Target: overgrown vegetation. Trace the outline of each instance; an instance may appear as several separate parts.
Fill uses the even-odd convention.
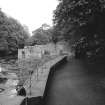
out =
[[[32,36],[26,41],[26,45],[28,45],[29,47],[29,45],[33,46],[37,44],[37,45],[41,45],[49,43],[53,40],[52,39],[53,28],[46,24],[42,24],[42,26],[41,27],[37,29],[32,32]]]
[[[95,59],[98,59],[105,58],[105,0],[92,0],[94,1],[88,0],[59,0],[59,4],[54,12],[54,27],[57,34],[55,34],[55,37],[58,38],[62,38],[66,40],[72,44],[73,44],[76,53],[76,57],[79,58],[83,58],[88,57],[94,59],[93,61],[95,61]]]
[[[0,10],[0,57],[3,58],[7,58],[11,56],[10,60],[12,57],[16,59],[17,57],[18,52],[18,48],[22,48],[24,47],[25,41],[29,36],[28,32],[27,32],[23,26],[16,20],[11,17],[7,16],[5,13]]]

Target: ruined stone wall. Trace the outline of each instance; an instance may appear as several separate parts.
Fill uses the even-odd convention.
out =
[[[65,48],[66,48],[64,44],[60,43],[56,44],[56,45],[52,43],[48,43],[50,44],[42,45],[28,46],[24,47],[24,49],[19,49],[18,52],[18,59],[26,59],[32,57],[39,59],[44,55],[50,55],[48,56],[58,55],[64,52],[64,51],[67,52]]]
[[[23,49],[19,49],[18,52],[18,59],[27,59],[33,57],[37,59],[41,58],[41,49],[37,47],[33,46],[28,46]]]

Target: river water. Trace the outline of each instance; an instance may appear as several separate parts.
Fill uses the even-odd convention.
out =
[[[4,82],[0,83],[0,88],[4,90],[5,91],[0,92],[0,96],[5,95],[7,95],[11,97],[15,96],[17,94],[16,87],[19,81],[17,76],[16,73],[11,73],[13,72],[9,73],[7,71],[5,75],[3,74],[1,73],[3,72],[0,73],[2,77],[0,77],[1,78],[6,78],[8,79]]]
[[[8,71],[6,71],[7,73],[5,73],[5,75],[1,73],[3,72],[0,72],[0,78],[3,77],[3,78],[7,77],[7,80],[2,83],[0,83],[0,90],[1,88],[0,95],[0,105],[20,105],[22,101],[22,100],[25,98],[21,96],[17,96],[17,94],[16,87],[19,81],[17,76],[16,73],[11,72],[10,74],[10,72],[8,73]]]
[[[58,65],[54,66],[51,70],[50,75],[49,73],[49,78],[46,86],[46,90],[44,99],[45,103],[44,105],[105,105],[105,66],[101,64],[89,64],[81,60],[79,60],[73,59],[66,63],[64,63],[64,61]]]

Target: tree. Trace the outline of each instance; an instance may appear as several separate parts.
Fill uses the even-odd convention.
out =
[[[93,53],[92,55],[100,56],[104,55],[105,51],[105,16],[105,0],[92,0],[94,1],[88,0],[59,0],[59,4],[54,12],[54,19],[53,19],[55,27],[56,27],[60,34],[66,40],[70,41],[74,43],[75,43],[75,50],[79,49],[78,50],[78,52],[83,53],[84,57],[87,53],[87,52],[91,52]]]
[[[14,54],[12,55],[17,55],[18,49],[19,48],[23,48],[25,43],[25,41],[29,36],[29,35],[21,24],[16,20],[11,17],[6,16],[6,14],[0,10],[0,56],[6,56],[10,55]]]
[[[42,26],[34,31],[33,32],[32,38],[31,36],[27,41],[28,46],[29,45],[42,44],[46,44],[50,42],[51,42],[52,38],[52,29],[49,25],[45,24],[42,24]]]

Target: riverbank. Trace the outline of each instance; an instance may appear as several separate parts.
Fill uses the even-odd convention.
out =
[[[13,79],[15,78],[12,78],[13,80],[12,79],[11,81],[11,76],[7,78],[9,79],[8,81],[10,82],[6,82],[4,85],[3,83],[1,87],[5,89],[5,91],[1,94],[0,95],[0,101],[2,104],[9,105],[16,105],[14,104],[15,102],[19,103],[25,98],[23,97],[18,97],[16,94],[16,89],[15,89],[17,84],[19,85],[23,85],[24,83],[29,77],[30,76],[29,71],[31,71],[35,72],[36,68],[39,68],[40,67],[47,62],[48,62],[57,58],[57,56],[53,56],[51,57],[47,56],[42,59],[38,59],[40,60],[33,58],[26,60],[22,60],[14,63],[14,65],[12,62],[12,66],[10,63],[7,63],[7,66],[5,62],[4,64],[3,62],[2,67],[5,67],[3,74],[4,72],[4,74],[8,72],[9,73],[15,73],[17,75],[19,82],[20,83],[18,83],[13,86],[11,86],[9,87],[10,84],[13,85],[13,81],[17,82]],[[6,98],[10,104],[9,104],[6,102],[5,101]],[[32,91],[34,91],[34,89],[36,88],[32,87]],[[49,75],[46,75],[43,77],[46,78],[48,77],[44,77],[47,76]],[[50,62],[50,65],[54,63]],[[43,87],[45,87],[45,82],[44,85]],[[48,69],[50,67],[49,65]],[[6,89],[5,87],[6,85]],[[13,99],[13,103],[12,101]],[[41,79],[41,76],[40,77]]]

